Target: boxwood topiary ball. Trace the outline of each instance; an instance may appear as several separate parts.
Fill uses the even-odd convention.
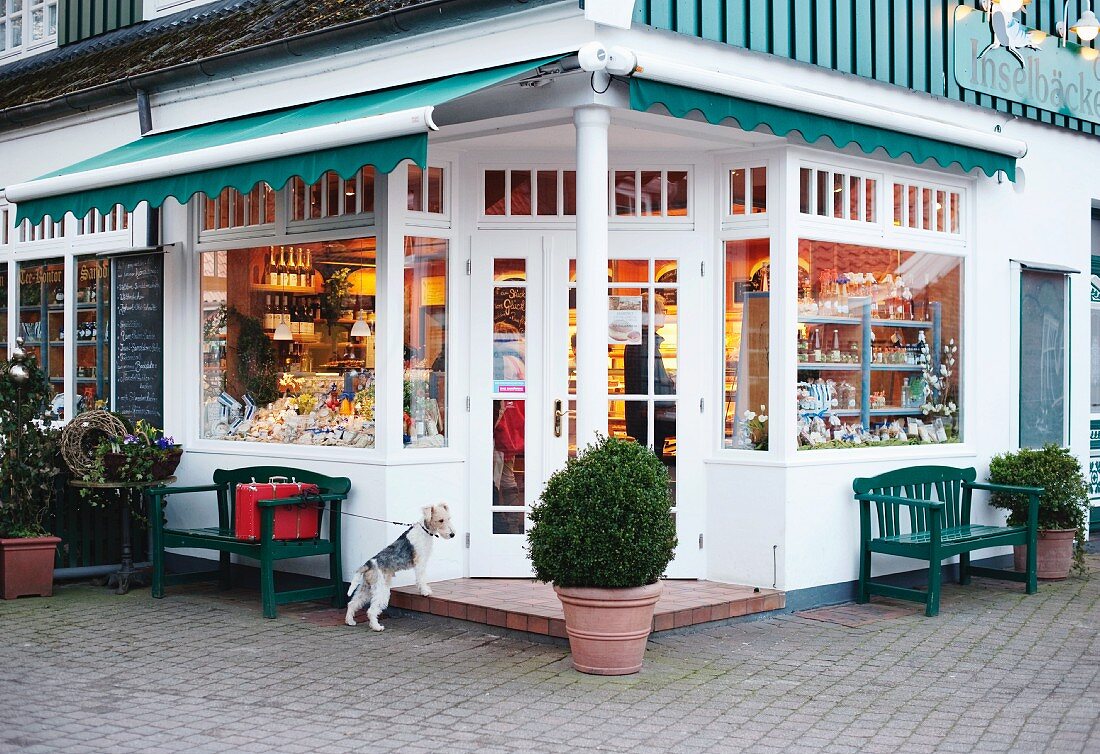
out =
[[[583,451],[549,479],[538,503],[533,506],[531,514],[533,526],[528,535],[529,551],[537,579],[564,587],[630,588],[652,584],[660,578],[672,558],[676,544],[675,523],[672,513],[673,502],[666,468],[652,451],[634,442],[603,437]]]

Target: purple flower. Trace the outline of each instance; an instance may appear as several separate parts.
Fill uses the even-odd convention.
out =
[[[139,438],[136,436],[131,434],[127,434],[123,439],[124,444],[136,444],[139,442]]]
[[[167,449],[171,447],[175,444],[174,439],[170,436],[158,438],[155,442],[158,448],[163,449]]]

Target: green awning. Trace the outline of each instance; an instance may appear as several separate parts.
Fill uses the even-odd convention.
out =
[[[966,173],[977,167],[991,177],[999,171],[1004,171],[1010,180],[1015,181],[1016,161],[1014,157],[925,137],[778,106],[636,77],[630,79],[631,109],[644,112],[659,104],[676,117],[684,117],[696,110],[710,123],[718,124],[727,119],[735,120],[744,131],[753,131],[764,125],[778,137],[797,131],[809,144],[827,137],[838,149],[854,143],[865,153],[870,154],[880,147],[893,159],[909,154],[917,165],[931,159],[945,168],[957,163]]]
[[[7,200],[17,203],[17,221],[39,222],[44,215],[59,219],[68,211],[81,218],[94,208],[106,213],[119,203],[130,211],[144,201],[157,208],[170,196],[184,202],[198,192],[214,197],[228,187],[247,193],[261,180],[278,190],[295,175],[310,185],[330,170],[350,179],[367,164],[388,173],[405,159],[427,167],[427,131],[432,127],[431,108],[531,71],[557,58],[550,58],[450,76],[445,78],[145,136],[140,139],[26,183],[7,186]],[[242,154],[242,161],[236,162],[233,156]]]

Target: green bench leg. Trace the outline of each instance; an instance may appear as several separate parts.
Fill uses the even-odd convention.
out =
[[[275,597],[274,570],[274,559],[270,548],[273,543],[274,513],[274,508],[262,508],[261,514],[260,582],[263,612],[264,618],[277,618],[277,611]]]
[[[868,583],[870,579],[871,553],[869,548],[865,544],[861,546],[860,563],[860,571],[857,598],[857,604],[865,604],[869,602],[870,594],[869,595]]]
[[[151,597],[159,599],[164,597],[164,570],[163,525],[164,518],[163,509],[163,498],[157,497],[150,497],[150,512],[152,559],[153,572],[152,576]]]
[[[971,583],[970,562],[971,557],[969,553],[961,553],[959,561],[959,572],[958,581],[960,585],[968,585]]]
[[[1037,593],[1037,543],[1033,536],[1027,547],[1026,585],[1025,590],[1027,594],[1033,594]]]
[[[330,580],[333,591],[331,601],[332,608],[344,608],[347,604],[347,596],[342,575],[342,562],[341,505],[338,501],[332,503],[328,514],[329,524],[329,539],[333,548],[330,558]]]
[[[219,589],[223,590],[227,590],[232,587],[231,574],[231,557],[229,552],[221,552],[219,559]]]
[[[926,605],[926,617],[933,617],[937,615],[939,610],[942,575],[942,559],[941,555],[942,529],[942,522],[939,514],[931,511],[929,517],[930,529],[928,594]]]

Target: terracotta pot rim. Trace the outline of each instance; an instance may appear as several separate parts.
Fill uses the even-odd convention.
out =
[[[638,595],[647,595],[661,592],[663,588],[663,581],[659,581],[638,587],[566,587],[555,584],[552,585],[556,593],[579,597],[597,597],[601,599],[631,599]],[[623,595],[618,598],[614,595]]]
[[[39,537],[20,537],[0,538],[0,545],[8,546],[15,545],[24,544],[28,545],[33,544],[46,544],[55,545],[61,542],[61,538],[51,535]]]
[[[1039,536],[1053,536],[1076,535],[1077,530],[1072,528],[1067,529],[1041,529],[1037,532]]]

